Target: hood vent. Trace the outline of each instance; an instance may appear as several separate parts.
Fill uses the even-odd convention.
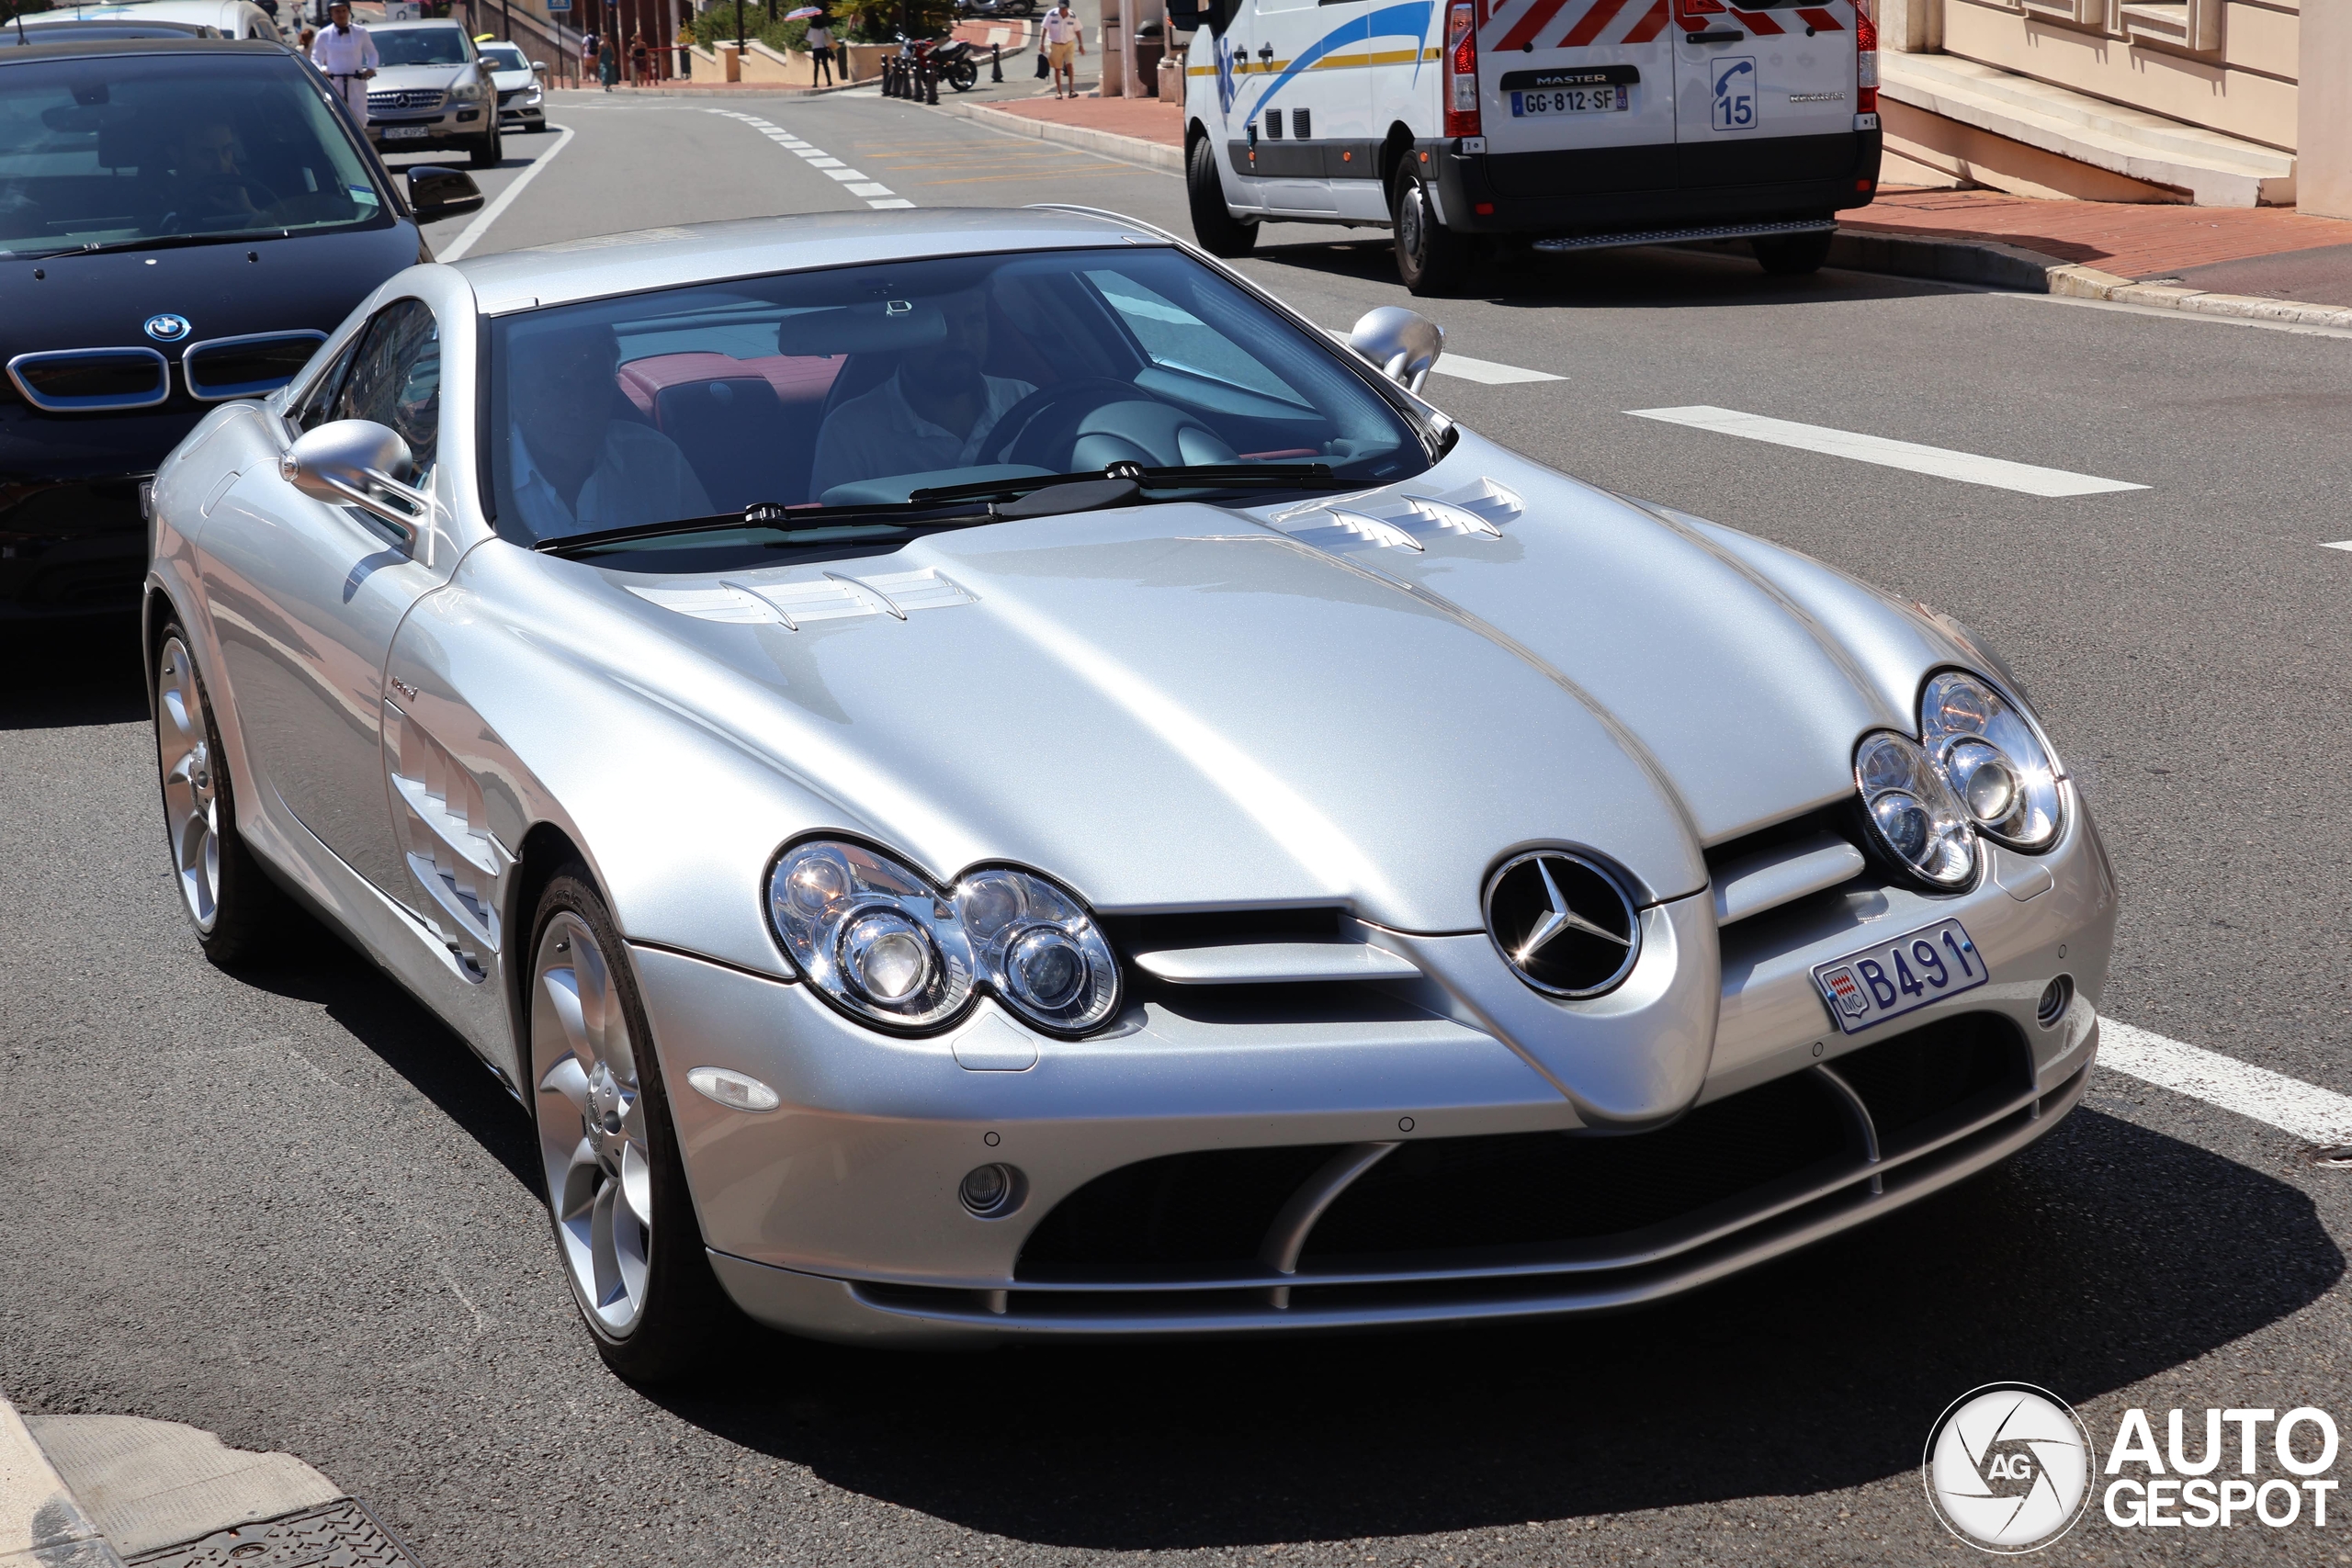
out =
[[[1393,547],[1419,553],[1430,539],[1464,538],[1475,541],[1500,537],[1503,525],[1515,521],[1525,510],[1518,495],[1490,479],[1484,479],[1453,499],[1402,492],[1378,492],[1358,497],[1348,506],[1317,502],[1290,509],[1271,518],[1272,525],[1302,542],[1332,553]]]
[[[1840,803],[1718,845],[1706,852],[1717,925],[1724,927],[1850,881],[1867,870],[1867,861],[1847,832],[1850,807]]]
[[[728,580],[677,586],[629,586],[632,594],[674,613],[719,623],[779,625],[797,632],[804,623],[885,615],[903,622],[911,612],[977,603],[976,595],[933,570],[923,570],[857,577],[829,571],[813,580],[778,581]]]

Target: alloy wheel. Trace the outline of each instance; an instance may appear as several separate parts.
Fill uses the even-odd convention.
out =
[[[175,874],[187,908],[199,931],[209,933],[218,919],[221,884],[220,800],[205,700],[187,650],[177,635],[166,638],[158,660],[154,716],[164,802]]]
[[[532,990],[531,1051],[542,1159],[559,1244],[577,1295],[605,1334],[623,1338],[635,1329],[645,1310],[653,1235],[651,1160],[647,1140],[647,1111],[626,1010],[603,953],[587,923],[567,909],[550,918],[538,942]]]

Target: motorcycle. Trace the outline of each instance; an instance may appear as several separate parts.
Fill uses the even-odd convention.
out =
[[[978,81],[978,70],[972,44],[961,39],[939,40],[909,39],[900,35],[899,66],[909,83],[920,82],[926,62],[940,82],[944,82],[959,93],[969,91]]]

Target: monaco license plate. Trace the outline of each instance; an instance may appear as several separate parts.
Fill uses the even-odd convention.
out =
[[[1510,94],[1513,117],[1529,117],[1628,110],[1630,95],[1626,85],[1601,85],[1597,86],[1515,91]]]
[[[389,126],[382,129],[381,135],[386,140],[420,139],[431,136],[433,130],[432,126],[416,125],[413,126]]]
[[[1908,932],[1899,937],[1814,967],[1815,983],[1834,1019],[1846,1034],[1858,1033],[1887,1020],[1986,983],[1985,964],[1959,920],[1950,919]]]

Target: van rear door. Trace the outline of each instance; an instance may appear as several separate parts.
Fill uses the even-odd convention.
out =
[[[1676,184],[1676,71],[1669,0],[1503,0],[1491,7],[1479,31],[1482,126],[1487,146],[1489,176],[1500,196],[1553,196],[1668,187]]]
[[[1830,178],[1850,171],[1856,164],[1857,62],[1856,15],[1851,0],[1825,0],[1821,5],[1771,4],[1758,10],[1739,10],[1724,0],[1674,0],[1677,25],[1668,33],[1678,61],[1678,127],[1683,186],[1725,186]]]

